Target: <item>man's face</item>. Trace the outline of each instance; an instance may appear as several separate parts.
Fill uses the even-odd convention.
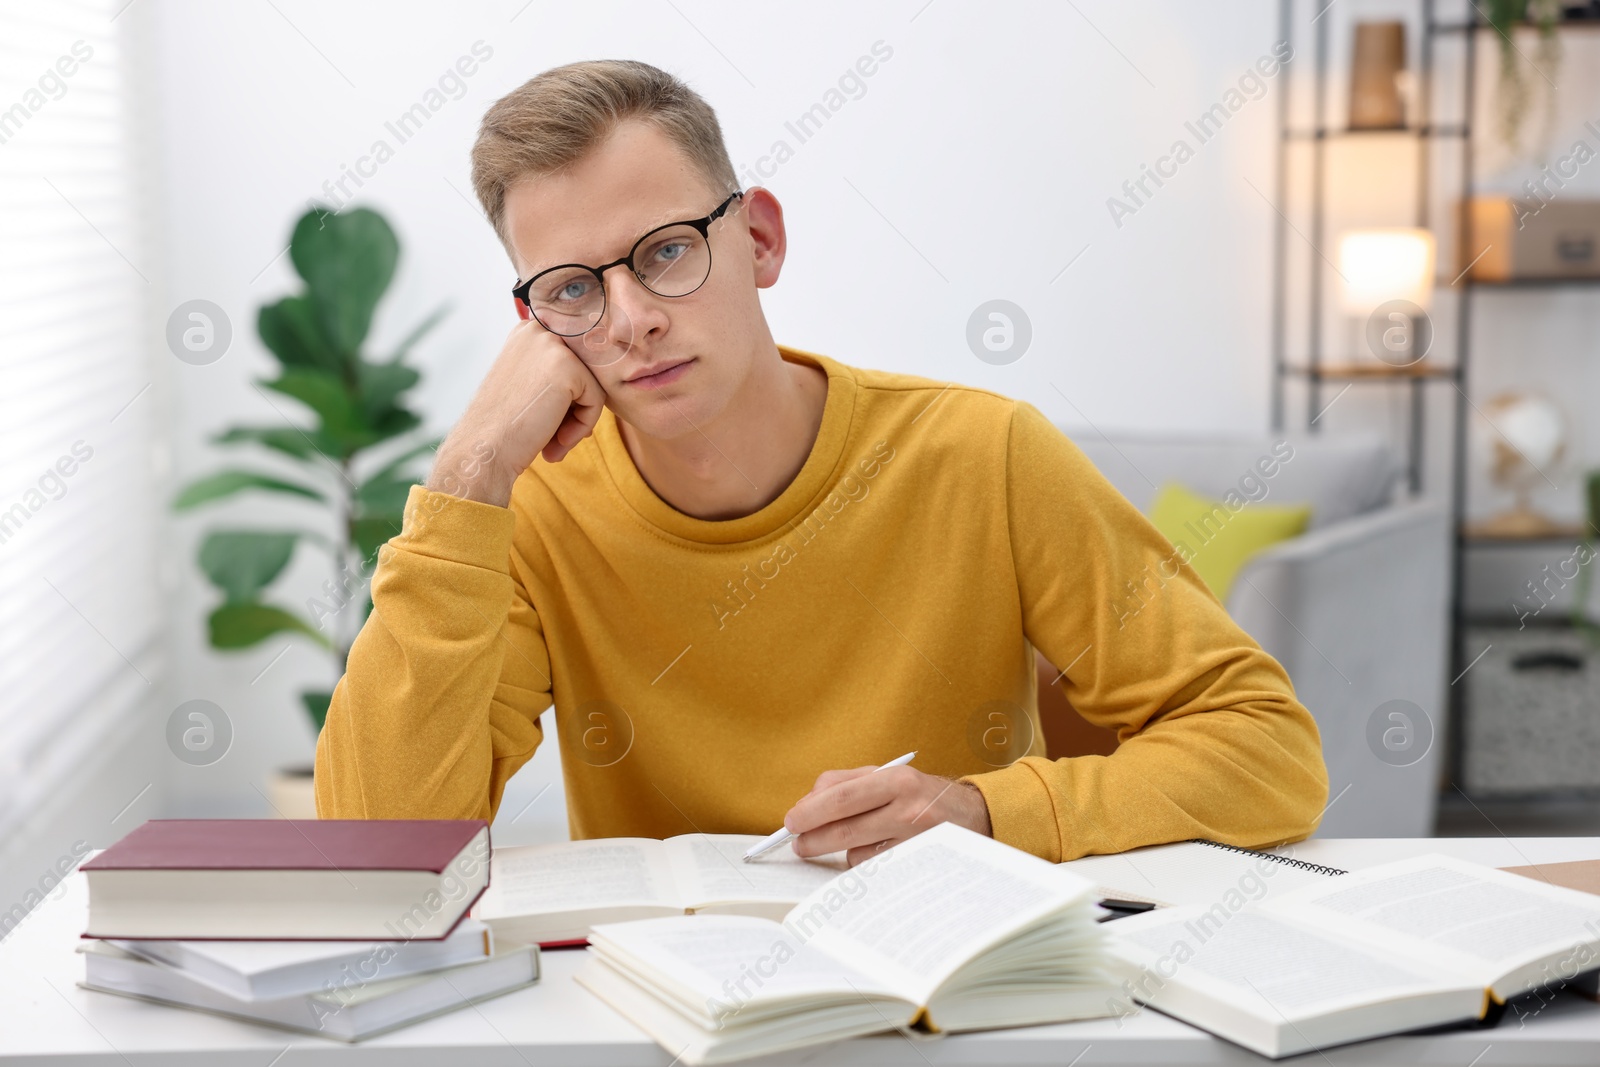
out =
[[[645,436],[668,439],[692,433],[722,413],[771,338],[755,291],[776,281],[784,253],[781,210],[769,192],[757,190],[736,201],[710,229],[711,271],[704,284],[686,297],[662,297],[645,288],[623,265],[604,275],[607,301],[604,315],[587,334],[563,339],[571,351],[590,366],[615,414]],[[660,225],[707,216],[727,194],[713,188],[668,137],[648,123],[630,120],[561,174],[531,176],[512,185],[505,196],[505,222],[519,279],[559,264],[602,265],[624,256],[641,236]]]

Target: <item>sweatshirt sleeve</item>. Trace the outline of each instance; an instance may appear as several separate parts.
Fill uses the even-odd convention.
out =
[[[401,533],[382,547],[372,583],[373,610],[352,645],[345,674],[336,686],[317,745],[314,784],[319,818],[494,818],[509,778],[531,758],[543,736],[538,717],[551,704],[548,653],[539,620],[522,586],[512,578],[510,558],[515,519],[511,510],[413,486],[407,501]]]
[[[1120,744],[1111,756],[1023,757],[1001,770],[966,777],[985,795],[995,838],[1053,862],[1198,837],[1246,847],[1269,847],[1302,839],[1315,830],[1327,798],[1328,781],[1316,722],[1295,696],[1285,669],[1239,627],[1200,578],[1150,522],[1106,480],[1076,445],[1031,405],[1018,402],[1012,414],[1006,473],[1011,542],[1027,637],[1051,663],[1068,667],[1061,683],[1071,703],[1089,722],[1116,731]]]

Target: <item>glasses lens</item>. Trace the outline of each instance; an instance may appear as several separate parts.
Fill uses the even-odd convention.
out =
[[[573,336],[584,333],[601,317],[605,308],[605,296],[600,281],[593,272],[580,268],[562,268],[542,274],[535,278],[529,290],[528,299],[532,312],[547,329],[564,336]]]
[[[711,260],[709,246],[704,236],[692,226],[673,226],[650,234],[636,250],[634,260],[639,279],[647,288],[658,295],[672,297],[688,295],[704,283],[709,273]]]

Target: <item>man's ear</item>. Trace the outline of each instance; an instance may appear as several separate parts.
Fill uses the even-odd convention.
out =
[[[753,248],[754,279],[758,288],[771,287],[778,279],[786,252],[786,232],[781,204],[769,190],[758,186],[745,191],[745,213]]]
[[[526,321],[532,316],[529,307],[518,297],[514,295],[513,298],[520,321]]]

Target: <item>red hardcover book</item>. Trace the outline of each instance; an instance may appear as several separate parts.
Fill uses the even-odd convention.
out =
[[[85,937],[139,939],[437,940],[449,934],[489,884],[489,824],[483,820],[370,820],[180,819],[147,821],[81,867],[89,889],[89,922]]]

